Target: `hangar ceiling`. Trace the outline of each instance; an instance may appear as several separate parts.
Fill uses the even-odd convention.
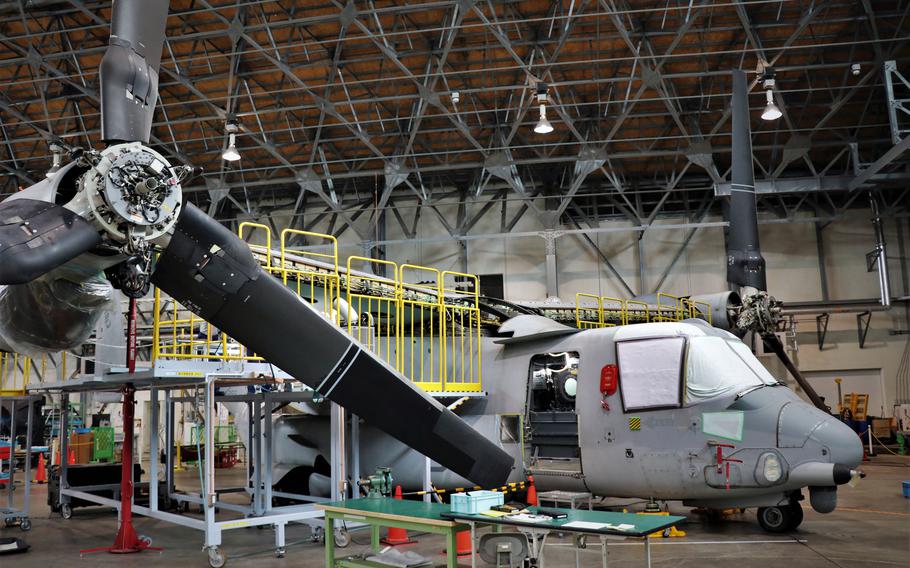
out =
[[[364,241],[375,236],[378,222],[396,223],[410,236],[420,215],[436,215],[453,235],[467,235],[483,215],[497,215],[503,233],[512,229],[523,214],[536,215],[545,226],[583,226],[601,219],[623,219],[642,227],[663,216],[695,224],[719,209],[730,164],[730,69],[751,69],[754,158],[760,206],[782,222],[804,212],[825,221],[866,202],[861,188],[876,188],[889,215],[906,215],[910,160],[891,133],[883,67],[891,59],[899,70],[910,70],[910,1],[757,0],[740,2],[720,0],[427,1],[420,4],[382,1],[173,0],[171,6],[152,144],[176,163],[192,164],[204,170],[187,188],[192,199],[223,220],[256,217],[293,207],[302,226],[328,220],[336,233],[352,225]],[[52,163],[51,143],[77,148],[99,138],[98,66],[109,37],[110,0],[30,1],[0,3],[0,192],[8,194],[41,178]],[[774,96],[784,115],[773,122],[759,118],[766,101],[760,71],[775,72]],[[546,83],[553,133],[535,134],[538,111],[535,91]],[[238,120],[238,162],[223,161],[227,120]],[[464,204],[457,218],[447,218],[436,206],[444,201]]]

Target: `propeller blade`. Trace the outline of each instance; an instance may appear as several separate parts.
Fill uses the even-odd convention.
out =
[[[139,141],[149,143],[153,115],[158,96],[158,74],[165,35],[165,27],[169,4],[168,0],[115,0],[113,4],[111,34],[108,47],[102,59],[100,68],[101,120],[102,140],[107,143]]]
[[[750,120],[748,105],[748,87],[745,74],[742,70],[733,70],[732,122],[732,158],[731,191],[728,212],[729,225],[726,231],[727,259],[727,279],[730,283],[763,291],[767,290],[765,271],[765,261],[762,256],[759,243],[751,141]]]
[[[767,334],[762,336],[765,346],[774,352],[806,394],[814,406],[827,413],[828,409],[815,390],[803,376],[786,352],[782,343],[776,334]]]
[[[87,221],[72,211],[56,204],[32,199],[12,198],[0,203],[0,285],[13,285],[27,283],[56,268],[98,245],[102,239],[99,232]]]
[[[227,229],[187,202],[169,243],[159,259],[152,278],[153,283],[199,315],[252,350],[325,396],[411,447],[472,482],[485,487],[496,486],[505,481],[512,470],[513,458],[355,341],[342,330],[276,279],[262,270],[245,243]]]

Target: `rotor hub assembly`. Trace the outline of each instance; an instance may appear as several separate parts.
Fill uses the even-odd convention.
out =
[[[152,241],[168,232],[176,222],[182,201],[181,172],[171,166],[161,154],[139,143],[128,143],[111,146],[94,156],[92,169],[82,177],[82,182],[93,216],[100,226],[114,239],[123,243],[137,245]]]

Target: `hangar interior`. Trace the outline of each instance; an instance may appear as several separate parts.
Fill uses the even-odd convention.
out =
[[[0,548],[32,546],[10,560],[18,567],[65,560],[116,541],[118,564],[377,566],[438,564],[444,547],[447,566],[604,566],[619,565],[757,565],[794,559],[806,566],[905,565],[910,537],[910,267],[910,3],[902,0],[665,0],[444,0],[409,3],[380,0],[23,0],[0,3],[0,512]],[[570,508],[568,521],[533,508],[528,519],[451,516],[471,490],[493,490],[493,501]],[[374,557],[381,535],[394,555],[411,550],[431,563]],[[635,527],[667,515],[665,526]]]

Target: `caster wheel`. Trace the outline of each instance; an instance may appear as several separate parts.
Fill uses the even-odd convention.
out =
[[[285,549],[283,548],[277,548],[275,554],[277,558],[284,558],[285,556]]]
[[[26,532],[30,530],[31,530],[32,526],[30,519],[25,518],[20,521],[20,525],[19,525],[21,530]]]
[[[350,536],[348,532],[344,529],[340,529],[335,531],[334,539],[335,545],[340,548],[346,548],[350,543]]]
[[[73,517],[73,512],[72,508],[70,504],[65,503],[60,506],[60,513],[63,519],[69,520]]]
[[[312,542],[324,542],[324,529],[321,527],[316,527],[312,529],[311,538]]]
[[[761,527],[766,531],[770,533],[783,533],[792,529],[791,524],[795,515],[790,506],[775,506],[773,507],[762,507],[758,509],[757,514],[758,521]]]
[[[220,547],[213,547],[208,549],[208,557],[209,565],[213,568],[222,568],[226,563],[226,557]]]
[[[138,539],[146,548],[151,547],[153,542],[152,538],[148,536],[144,535],[139,535]]]

